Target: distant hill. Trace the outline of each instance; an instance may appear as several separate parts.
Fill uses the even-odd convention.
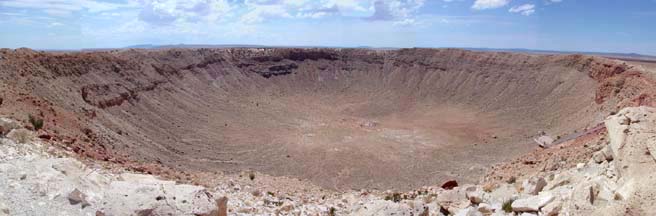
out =
[[[588,55],[599,56],[617,59],[637,60],[648,61],[656,61],[656,56],[646,55],[634,53],[618,53],[592,52],[567,51],[540,50],[524,49],[517,48],[513,49],[507,49],[485,48],[461,48],[464,49],[476,51],[482,51],[505,52],[525,53],[544,54],[579,54]]]
[[[360,46],[353,47],[331,46],[273,46],[250,44],[176,44],[164,45],[142,44],[125,47],[125,49],[159,49],[182,48],[357,48],[361,49],[390,50],[399,49],[401,48],[389,47],[382,47]],[[516,48],[480,48],[458,47],[452,47],[455,48],[476,51],[505,52],[541,54],[579,54],[599,56],[610,58],[626,60],[652,61],[656,61],[656,56],[646,55],[635,53],[589,52],[569,51],[540,50]],[[88,51],[109,50],[113,48],[106,49],[84,49],[81,51]],[[416,47],[419,48],[434,48],[432,47]]]
[[[183,44],[161,45],[144,44],[140,45],[136,45],[125,47],[125,48],[148,49],[158,49],[181,48],[346,48],[344,47],[319,46],[272,46],[262,45],[240,44],[221,44],[217,45],[207,44]]]

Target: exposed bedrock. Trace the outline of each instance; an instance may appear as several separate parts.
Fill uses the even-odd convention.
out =
[[[439,49],[368,50],[360,49],[200,49],[132,50],[70,53],[46,53],[21,49],[1,51],[0,84],[6,88],[0,112],[22,120],[27,112],[46,118],[46,130],[68,140],[68,147],[83,155],[116,162],[135,161],[187,171],[219,171],[234,172],[249,170],[308,179],[327,188],[392,188],[407,189],[452,179],[468,182],[476,181],[490,164],[513,158],[534,148],[533,139],[541,130],[554,137],[572,134],[598,125],[610,113],[631,105],[653,105],[653,81],[632,65],[619,61],[579,55],[535,55]]]

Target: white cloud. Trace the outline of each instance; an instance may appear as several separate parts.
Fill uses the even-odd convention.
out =
[[[472,9],[479,10],[491,9],[498,8],[505,6],[510,3],[511,0],[476,0],[473,6],[472,5]]]
[[[196,22],[200,21],[215,22],[228,15],[232,9],[232,5],[226,0],[141,0],[141,10],[139,14],[140,19],[148,23],[162,25],[170,24],[174,22]]]
[[[366,5],[367,1],[349,0],[322,0],[322,6],[324,7],[328,7],[337,6],[340,10],[344,10],[349,11],[347,10],[356,11],[360,11],[360,12],[364,11],[368,11],[367,7],[362,5],[363,1]]]
[[[241,17],[241,21],[244,23],[256,23],[265,21],[266,18],[277,17],[291,18],[292,17],[282,5],[259,5],[255,6],[248,12]]]
[[[294,16],[297,18],[306,18],[317,19],[328,16],[334,14],[338,12],[338,11],[335,6],[334,8],[332,8],[308,11],[303,11],[299,12]]]
[[[414,19],[408,18],[409,19],[405,19],[393,22],[393,25],[406,26],[416,25],[417,23],[418,22]]]
[[[51,0],[47,1],[37,0],[4,0],[0,2],[0,7],[23,9],[29,9],[40,10],[50,15],[63,16],[70,15],[75,12],[85,10],[89,12],[94,13],[113,10],[125,7],[133,7],[136,5],[131,2],[125,4],[121,4],[95,1],[93,0]]]
[[[59,22],[53,22],[49,24],[48,27],[55,27],[61,26],[65,25]]]
[[[417,24],[415,17],[418,11],[424,4],[425,0],[407,0],[403,1],[399,0],[378,0],[374,2],[374,14],[366,19],[373,21],[393,21],[393,25],[413,25]]]
[[[533,14],[535,11],[535,5],[531,4],[522,4],[524,5],[515,6],[509,9],[509,12],[514,13],[519,13],[525,16],[529,16]]]

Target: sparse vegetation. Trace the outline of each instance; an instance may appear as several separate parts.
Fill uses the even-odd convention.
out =
[[[330,207],[329,214],[327,215],[332,216],[336,216],[336,208],[332,207]]]
[[[34,131],[37,131],[43,128],[44,123],[43,119],[37,117],[31,116],[33,115],[28,115],[28,119],[31,124]]]
[[[512,212],[512,204],[514,201],[514,199],[511,199],[504,201],[502,205],[502,208],[505,212],[510,213]]]
[[[402,197],[400,193],[394,193],[392,194],[388,194],[385,198],[385,200],[390,201],[392,201],[396,203],[400,202],[402,199]]]

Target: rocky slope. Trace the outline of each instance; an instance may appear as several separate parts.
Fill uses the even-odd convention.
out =
[[[445,184],[441,186],[422,187],[410,192],[373,191],[367,190],[340,193],[324,192],[303,192],[279,194],[262,190],[248,183],[242,185],[226,181],[207,187],[192,186],[159,179],[148,175],[135,174],[86,165],[62,152],[34,139],[32,132],[19,128],[20,124],[4,118],[0,120],[3,130],[9,132],[0,146],[0,215],[50,215],[56,212],[60,215],[282,215],[623,215],[652,215],[656,213],[655,179],[656,163],[655,151],[656,137],[656,109],[649,107],[625,108],[604,121],[608,131],[608,142],[586,162],[566,170],[539,172],[525,179],[518,179],[516,183],[469,185]]]
[[[483,175],[490,165],[515,158],[533,150],[532,139],[541,130],[553,137],[569,135],[598,125],[608,114],[627,106],[654,104],[654,82],[639,69],[625,62],[581,55],[535,55],[468,51],[453,49],[411,49],[378,51],[362,49],[205,49],[127,50],[81,53],[44,53],[26,49],[0,50],[0,85],[4,102],[0,107],[0,115],[26,122],[28,114],[45,119],[45,128],[38,135],[62,148],[87,158],[113,163],[139,172],[156,174],[172,179],[205,182],[188,176],[209,176],[216,171],[234,174],[247,171],[306,179],[325,188],[336,190],[363,189],[411,189],[451,179],[473,183]]]

